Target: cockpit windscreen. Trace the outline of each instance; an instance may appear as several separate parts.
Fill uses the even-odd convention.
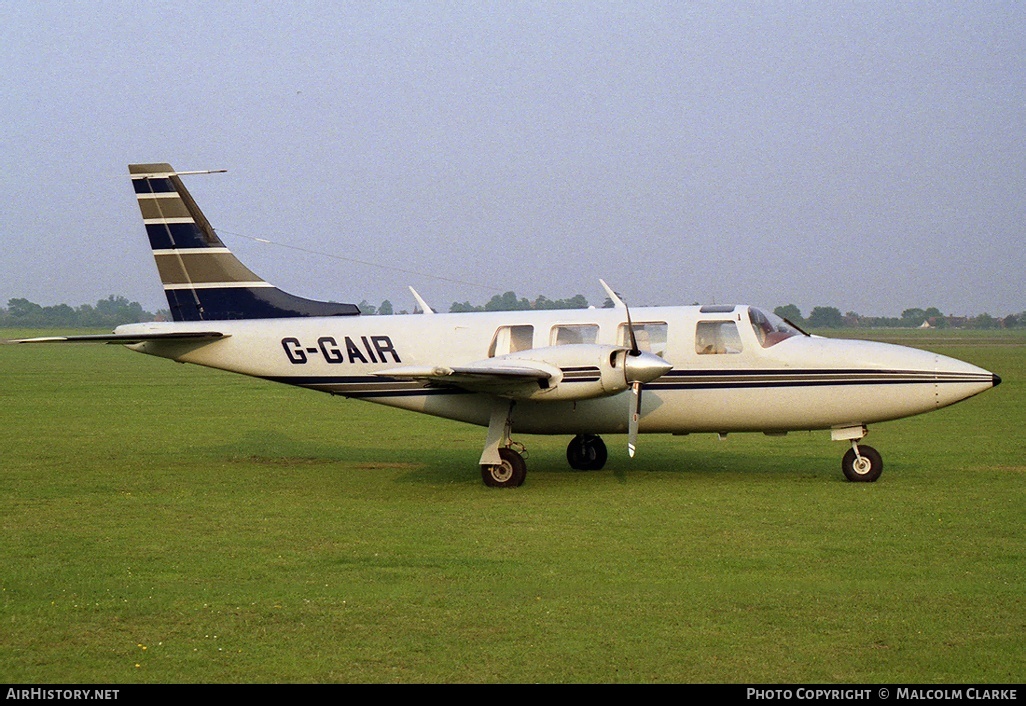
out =
[[[782,341],[795,336],[807,335],[777,315],[754,307],[749,307],[749,317],[757,338],[763,348],[768,348]]]

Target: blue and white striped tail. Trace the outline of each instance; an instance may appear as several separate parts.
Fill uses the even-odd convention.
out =
[[[168,163],[129,165],[129,171],[172,316],[175,321],[284,318],[291,317],[354,315],[361,313],[355,305],[315,301],[288,294],[265,281],[242,264],[220,240],[176,173]]]

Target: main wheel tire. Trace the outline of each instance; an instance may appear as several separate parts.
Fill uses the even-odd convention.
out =
[[[587,434],[575,436],[568,445],[566,454],[569,466],[576,470],[600,470],[604,465],[608,456],[606,447],[600,436]]]
[[[842,459],[842,471],[849,482],[875,482],[881,475],[883,468],[882,456],[873,447],[860,445],[858,456],[853,449],[849,449]]]
[[[510,488],[522,485],[526,477],[526,462],[518,452],[508,448],[500,448],[499,453],[501,460],[499,464],[493,465],[485,464],[481,465],[482,479],[487,486],[498,488]]]

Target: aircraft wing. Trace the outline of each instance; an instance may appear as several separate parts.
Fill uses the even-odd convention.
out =
[[[514,364],[483,361],[462,366],[409,366],[373,373],[374,376],[418,380],[434,385],[456,387],[475,392],[484,392],[496,394],[507,394],[526,387],[537,391],[539,387],[547,387],[549,381],[560,376],[559,369],[543,363],[527,362]]]
[[[169,333],[112,334],[44,337],[8,340],[3,342],[8,344],[29,343],[97,343],[120,344],[134,344],[149,341],[164,341],[168,342],[179,341],[200,341],[220,339],[229,336],[220,332],[175,332]]]

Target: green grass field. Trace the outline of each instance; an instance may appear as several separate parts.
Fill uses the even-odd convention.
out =
[[[0,358],[0,682],[1023,682],[1026,672],[1026,335],[892,332],[904,342],[969,360],[1003,376],[1004,385],[943,411],[874,427],[867,440],[884,455],[885,473],[876,484],[847,484],[839,469],[844,446],[826,434],[699,436],[642,436],[638,457],[628,462],[625,437],[607,437],[611,460],[601,472],[572,472],[565,464],[566,437],[528,437],[528,481],[518,490],[484,488],[476,467],[485,430],[148,357],[112,346],[3,346]]]

